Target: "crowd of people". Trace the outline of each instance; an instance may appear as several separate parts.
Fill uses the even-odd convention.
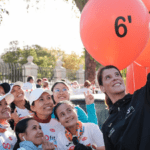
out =
[[[107,66],[99,69],[97,77],[98,83],[101,90],[106,96],[105,102],[108,110],[109,110],[109,117],[104,123],[101,131],[98,125],[96,111],[93,94],[95,93],[94,89],[89,81],[85,81],[82,89],[76,80],[69,85],[64,80],[56,81],[50,88],[48,78],[37,79],[37,84],[34,83],[34,79],[32,76],[28,76],[27,83],[23,83],[19,81],[15,82],[11,86],[7,83],[0,84],[0,150],[106,150],[146,150],[150,149],[150,123],[149,119],[150,111],[150,75],[148,75],[148,79],[145,86],[134,93],[133,95],[125,93],[125,86],[120,71],[114,66]],[[71,93],[78,94],[85,94],[86,113],[80,106],[73,104],[70,100]]]

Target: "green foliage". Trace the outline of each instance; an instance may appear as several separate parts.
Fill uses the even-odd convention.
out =
[[[65,69],[76,70],[76,72],[79,68],[79,65],[82,64],[84,65],[85,62],[83,57],[79,57],[79,55],[78,55],[74,52],[73,51],[70,55],[68,54],[64,55],[63,62],[64,62],[63,67],[67,68]]]
[[[12,47],[8,49],[11,49],[11,51],[8,51],[4,54],[1,57],[5,63],[18,63],[23,65],[23,64],[27,63],[27,57],[29,56],[33,56],[34,59],[33,60],[34,63],[41,67],[44,67],[55,68],[56,63],[58,59],[58,58],[62,58],[63,63],[64,61],[63,67],[65,67],[67,69],[74,70],[78,70],[80,64],[84,64],[84,59],[83,57],[79,57],[75,52],[73,52],[69,55],[70,54],[65,54],[65,52],[58,48],[53,48],[49,49],[40,47],[42,46],[36,45],[31,46],[33,47],[26,46],[22,49],[16,47],[15,49],[13,44],[13,49]]]

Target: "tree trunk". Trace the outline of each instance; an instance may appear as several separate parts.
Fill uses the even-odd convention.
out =
[[[90,82],[94,80],[95,78],[96,66],[96,62],[94,60],[86,50],[85,51],[85,80],[89,80]],[[81,13],[85,5],[88,1],[89,0],[75,0],[76,5],[80,11]]]
[[[94,79],[95,80],[96,65],[96,62],[95,61],[87,51],[85,49],[85,79],[90,81],[91,83]]]

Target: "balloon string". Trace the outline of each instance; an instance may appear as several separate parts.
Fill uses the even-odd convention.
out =
[[[134,90],[135,92],[135,82],[134,69],[133,65],[134,65],[132,62],[132,66],[133,76],[133,80]]]

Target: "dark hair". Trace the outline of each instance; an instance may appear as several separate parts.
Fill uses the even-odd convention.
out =
[[[103,71],[107,69],[112,69],[113,68],[117,70],[118,70],[118,71],[121,76],[122,78],[122,76],[119,69],[116,67],[112,65],[107,65],[109,66],[101,67],[99,68],[97,76],[97,80],[100,87],[101,86],[103,85],[102,78]],[[107,93],[105,93],[105,103],[108,109],[109,109],[109,107],[112,103],[111,99],[108,97]]]
[[[62,81],[58,81],[56,82],[55,82],[51,88],[52,93],[53,91],[55,86],[60,83],[64,84],[68,89],[70,89],[68,84],[66,82]]]
[[[27,81],[28,82],[32,79],[33,81],[33,76],[28,76]]]
[[[55,118],[59,120],[58,116],[57,115],[56,111],[59,106],[63,104],[68,104],[72,106],[72,107],[76,107],[75,106],[71,101],[65,100],[64,101],[60,101],[54,108],[54,112]]]
[[[11,113],[13,113],[16,107],[15,103],[13,101],[10,105],[11,111]],[[25,105],[24,105],[26,109],[29,109],[27,110],[31,111],[29,101],[25,100]],[[14,121],[15,120],[11,119],[10,118],[9,123],[12,129],[14,129]]]
[[[14,150],[16,150],[20,147],[19,144],[21,141],[19,137],[19,133],[25,133],[28,126],[28,122],[31,120],[36,120],[33,118],[26,118],[24,119],[23,119],[17,123],[15,130],[16,138],[17,136],[17,141],[13,149]]]
[[[43,80],[39,78],[38,80],[37,78],[37,83],[41,82]]]
[[[9,92],[10,90],[10,85],[9,84],[5,82],[5,83],[0,84],[0,86],[4,89],[5,93],[5,94]]]
[[[91,82],[88,80],[86,80],[84,84],[84,87],[88,87],[87,88],[91,86]]]

